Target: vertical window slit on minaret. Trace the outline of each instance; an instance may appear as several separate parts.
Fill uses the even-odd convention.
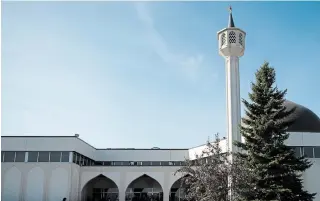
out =
[[[231,44],[232,43],[236,43],[236,35],[234,31],[231,31],[229,34],[229,43]]]

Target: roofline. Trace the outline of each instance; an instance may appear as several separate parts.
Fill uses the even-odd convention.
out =
[[[189,150],[189,148],[161,148],[157,149],[147,148],[97,148],[91,145],[79,137],[73,136],[75,135],[67,136],[25,136],[22,135],[18,136],[1,136],[1,138],[35,138],[72,138],[70,137],[78,139],[96,150],[132,150],[130,151],[135,150]]]

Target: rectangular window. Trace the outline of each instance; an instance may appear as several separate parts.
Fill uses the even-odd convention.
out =
[[[8,152],[5,152],[4,158],[4,162],[14,162],[15,158],[15,152],[11,151],[6,151]]]
[[[19,151],[17,152],[16,153],[15,162],[25,162],[25,152]]]
[[[151,162],[149,161],[143,161],[142,164],[142,166],[151,166]]]
[[[28,155],[28,162],[38,162],[38,152],[29,152]]]
[[[55,151],[51,152],[50,153],[50,162],[60,162],[61,156],[61,152]]]
[[[295,151],[295,156],[297,157],[301,157],[302,153],[301,155],[301,147],[298,147],[296,146],[291,148]]]
[[[114,166],[122,166],[122,162],[119,161],[115,161],[114,164]]]
[[[4,152],[2,150],[1,155],[1,162],[3,162],[4,158]]]
[[[304,149],[304,156],[308,158],[313,158],[313,147],[306,147],[302,148]]]
[[[110,161],[105,161],[104,164],[104,166],[111,166],[112,164],[112,162]]]
[[[76,152],[73,152],[73,163],[76,163],[77,159],[77,155]]]
[[[62,152],[61,161],[62,162],[69,162],[69,157],[70,153],[69,155],[70,152],[64,152],[66,151]]]
[[[76,164],[80,165],[81,164],[82,156],[82,155],[77,153],[77,159]]]
[[[102,166],[103,164],[103,162],[101,161],[96,161],[95,164],[95,166]]]
[[[128,161],[124,161],[122,162],[123,164],[121,165],[125,166],[129,166],[130,164],[130,162]]]
[[[320,158],[320,147],[316,147],[315,146],[314,151],[315,158]]]
[[[161,166],[160,161],[152,161],[152,166],[160,166],[160,164]]]
[[[163,166],[169,166],[169,161],[162,161],[161,164]]]
[[[40,151],[42,152],[39,152],[38,162],[49,162],[49,153],[51,152]]]

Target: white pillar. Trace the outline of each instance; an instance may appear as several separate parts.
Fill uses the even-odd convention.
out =
[[[240,129],[239,128],[241,121],[241,116],[240,111],[241,113],[240,96],[240,81],[239,76],[240,78],[239,71],[239,57],[235,56],[228,56],[230,57],[225,57],[226,77],[226,95],[227,105],[226,103],[227,111],[227,131],[228,139],[229,151],[234,152],[238,151],[238,148],[232,143],[235,141],[241,141]]]

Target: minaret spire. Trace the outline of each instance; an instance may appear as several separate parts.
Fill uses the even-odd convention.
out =
[[[219,54],[224,57],[225,61],[226,77],[226,94],[227,126],[228,145],[229,151],[234,152],[240,151],[238,147],[234,145],[234,141],[242,142],[239,126],[241,122],[241,113],[240,80],[239,61],[240,57],[244,55],[245,47],[245,41],[246,33],[242,30],[234,26],[234,22],[232,16],[232,9],[230,5],[229,10],[229,22],[228,27],[218,32],[219,47]]]
[[[233,7],[229,6],[229,17],[228,28],[235,27],[232,14],[232,8]]]

